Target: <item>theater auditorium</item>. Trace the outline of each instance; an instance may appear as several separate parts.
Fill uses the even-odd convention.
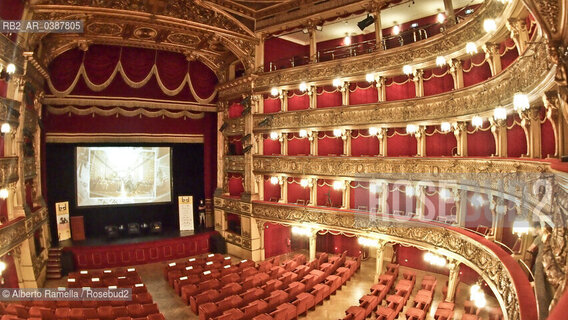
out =
[[[568,315],[568,1],[559,0],[0,0],[0,320],[198,320],[330,320],[565,320]]]

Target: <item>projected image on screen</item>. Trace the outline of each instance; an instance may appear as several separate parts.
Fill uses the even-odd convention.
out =
[[[79,206],[117,205],[124,204],[153,203],[167,202],[171,201],[170,160],[170,148],[166,147],[77,147],[76,153],[77,159],[77,202]]]

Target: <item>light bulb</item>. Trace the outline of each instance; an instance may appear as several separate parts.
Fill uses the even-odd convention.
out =
[[[441,131],[444,132],[450,132],[451,130],[451,124],[448,122],[445,122],[441,123]]]
[[[336,137],[340,137],[342,134],[342,130],[340,129],[333,129],[333,135]]]
[[[270,131],[270,139],[273,140],[277,140],[279,138],[279,134],[276,132],[272,131],[271,133]]]
[[[278,177],[274,176],[270,178],[270,183],[274,185],[278,184],[279,182],[279,181]]]
[[[1,188],[3,189],[0,189],[0,198],[3,199],[7,199],[9,195],[9,191],[5,188]]]
[[[351,45],[351,37],[347,35],[346,37],[345,35],[344,42],[343,40],[344,45],[348,46]]]
[[[498,107],[494,109],[494,114],[493,116],[495,120],[505,120],[507,117],[507,110],[503,107]]]
[[[474,42],[468,42],[466,45],[466,53],[472,55],[477,53],[478,52],[477,47]]]
[[[307,179],[301,179],[300,183],[301,187],[306,188],[308,185],[309,184]]]
[[[366,74],[365,78],[367,82],[371,82],[375,81],[375,75],[373,73],[370,73]]]
[[[413,124],[408,124],[406,127],[406,132],[409,134],[415,134],[418,130],[418,126]]]
[[[447,61],[446,60],[443,56],[438,56],[436,59],[436,64],[438,67],[442,67],[446,65]]]
[[[306,136],[308,135],[307,130],[303,129],[302,129],[299,132],[299,136],[302,138],[308,137]]]
[[[378,129],[375,127],[370,127],[368,130],[369,135],[370,135],[374,136],[378,134]]]
[[[444,13],[438,13],[436,19],[438,23],[444,23],[444,22],[446,18]]]
[[[517,111],[524,111],[530,108],[530,103],[527,95],[522,93],[515,93],[514,95],[513,102],[514,110]]]
[[[412,66],[408,65],[404,65],[403,68],[403,73],[407,75],[411,75],[413,73],[413,69]]]
[[[299,90],[302,92],[303,92],[307,91],[307,84],[305,82],[301,82],[299,86]]]
[[[398,35],[400,32],[400,26],[398,25],[394,25],[392,31],[393,35]]]
[[[482,118],[479,116],[474,116],[471,121],[472,125],[472,126],[477,127],[481,127],[483,124],[483,118]]]
[[[497,30],[497,26],[495,20],[493,19],[485,19],[483,25],[484,30],[488,33],[489,33],[493,32]]]
[[[341,85],[341,80],[340,78],[336,78],[332,80],[332,85],[335,87],[340,87]]]
[[[332,186],[333,186],[334,191],[335,190],[341,190],[343,187],[343,182],[341,181],[334,181]]]
[[[412,197],[415,195],[415,191],[416,192],[414,187],[412,186],[407,186],[405,189],[405,193],[407,197]]]
[[[279,91],[278,88],[274,87],[271,89],[271,94],[272,96],[276,96],[279,95]]]
[[[12,74],[14,74],[16,70],[16,68],[15,64],[11,63],[9,63],[6,68],[6,72],[11,75]]]
[[[9,123],[3,123],[0,128],[0,131],[2,134],[9,133],[11,129],[11,127]]]

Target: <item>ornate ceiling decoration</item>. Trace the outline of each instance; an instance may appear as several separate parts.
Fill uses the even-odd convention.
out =
[[[76,0],[49,0],[40,2],[29,7],[35,20],[72,20],[79,19],[84,21],[84,34],[30,34],[28,41],[29,48],[37,48],[40,43],[42,44],[38,59],[43,65],[47,65],[58,55],[70,49],[78,46],[86,50],[90,44],[97,44],[130,46],[177,52],[186,55],[189,60],[199,59],[217,73],[220,81],[224,80],[226,66],[237,59],[241,61],[246,69],[252,70],[254,63],[254,50],[257,40],[250,29],[231,15],[209,3],[188,0],[176,1],[151,0],[143,1],[102,0],[98,1]]]

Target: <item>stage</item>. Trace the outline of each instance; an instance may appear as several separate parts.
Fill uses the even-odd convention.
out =
[[[173,260],[209,252],[211,247],[210,237],[217,233],[211,229],[201,231],[172,231],[159,234],[152,234],[136,236],[125,236],[117,239],[95,238],[78,241],[65,240],[59,243],[64,252],[72,252],[75,269],[94,269],[131,266],[141,264]]]

